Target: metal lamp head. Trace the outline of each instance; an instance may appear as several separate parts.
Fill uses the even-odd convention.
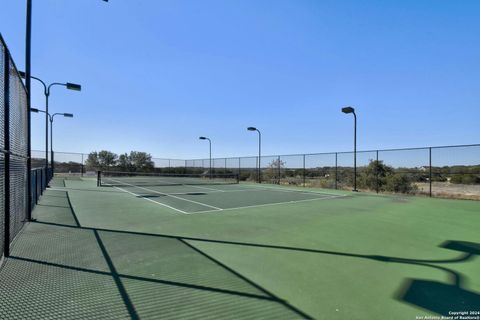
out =
[[[26,78],[26,73],[22,71],[18,71],[18,72],[20,76],[20,77],[25,78]]]
[[[198,138],[201,140],[206,140],[207,138],[202,136]]]
[[[353,107],[347,106],[349,107],[346,107],[342,108],[342,112],[346,114],[350,113],[354,113],[354,111],[355,111]]]
[[[247,130],[250,131],[255,131],[258,130],[254,127],[248,127]]]
[[[66,85],[67,89],[77,91],[81,91],[81,85],[67,82]]]
[[[66,117],[73,118],[73,114],[69,113],[64,113],[63,116]]]
[[[39,109],[35,108],[30,108],[30,111],[36,113],[40,112],[39,111]]]

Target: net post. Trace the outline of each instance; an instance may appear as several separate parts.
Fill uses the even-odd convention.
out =
[[[97,171],[97,187],[100,187],[101,185],[101,171],[99,171],[101,170]]]

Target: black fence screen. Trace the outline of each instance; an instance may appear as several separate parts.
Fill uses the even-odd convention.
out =
[[[11,57],[3,39],[0,34],[0,247],[2,255],[8,255],[10,244],[19,233],[29,217],[28,193],[30,188],[36,192],[32,202],[37,201],[38,197],[45,188],[48,180],[46,170],[42,169],[29,172],[27,167],[28,153],[28,131],[27,96],[26,91],[18,71]],[[42,171],[45,179],[40,185],[40,189],[37,188],[37,181],[32,181],[32,185],[28,186],[28,174],[33,176]]]
[[[356,152],[356,180],[357,190],[362,191],[382,193],[394,193],[480,200],[480,144],[466,145],[362,151]],[[355,177],[354,172],[354,152],[333,152],[329,153],[262,156],[260,160],[260,182],[266,183],[301,186],[306,187],[350,190],[354,188]],[[241,181],[259,182],[259,157],[238,157],[236,158],[218,158],[212,159],[212,171],[219,173],[238,173]],[[208,171],[209,159],[187,160],[188,170],[203,171]]]
[[[480,144],[468,145],[361,151],[357,152],[356,182],[358,191],[384,193],[394,193],[480,200]],[[276,184],[318,188],[352,190],[354,186],[354,152],[332,152],[327,153],[262,156],[259,161],[258,156],[184,160],[178,159],[152,158],[151,172],[189,174],[205,174],[209,172],[213,174],[238,174],[241,182],[258,182]],[[89,154],[61,152],[55,152],[55,174],[84,175],[94,176],[97,170],[111,170],[120,168],[117,163],[104,167],[93,166],[88,163]],[[44,164],[44,151],[32,151],[32,164]]]

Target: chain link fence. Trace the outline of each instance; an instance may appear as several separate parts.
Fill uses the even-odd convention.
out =
[[[0,249],[3,256],[8,256],[10,244],[20,231],[28,220],[30,215],[29,208],[29,191],[32,191],[32,206],[36,203],[48,183],[48,172],[44,167],[28,171],[28,129],[27,96],[26,91],[18,71],[11,57],[7,47],[0,34]],[[32,178],[31,185],[28,185],[28,174]]]
[[[357,170],[356,181],[358,190],[363,191],[382,193],[394,193],[480,200],[480,144],[466,145],[414,148],[361,151],[357,152]],[[259,157],[212,158],[212,171],[219,173],[238,173],[241,181],[246,181],[299,186],[317,188],[352,190],[354,186],[354,152],[333,152],[327,153],[262,156],[260,160],[260,180],[258,175]],[[209,168],[209,159],[187,160],[197,172],[207,172]]]
[[[451,146],[357,151],[357,190],[381,193],[394,193],[468,199],[480,199],[480,144]],[[152,158],[153,166],[151,170],[159,173],[230,174],[238,174],[241,181],[256,182],[317,188],[352,190],[354,186],[354,152],[332,152],[326,153],[262,156],[260,160],[260,171],[258,170],[259,162],[258,156],[203,159],[184,160],[180,159]],[[88,154],[60,152],[55,152],[56,174],[83,175],[95,176],[96,167],[89,167],[86,161]],[[44,151],[33,150],[32,155],[32,164],[44,164]]]

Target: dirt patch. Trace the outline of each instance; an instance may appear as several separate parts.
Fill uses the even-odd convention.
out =
[[[480,185],[453,184],[449,182],[432,182],[432,196],[438,197],[460,199],[480,200]],[[418,189],[418,193],[429,194],[429,183],[416,183]]]

